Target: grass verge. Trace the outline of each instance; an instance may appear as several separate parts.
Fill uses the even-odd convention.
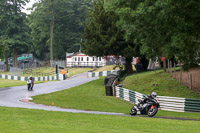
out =
[[[195,98],[200,99],[200,94],[199,94],[192,90],[188,88],[181,84],[168,73],[163,72],[163,70],[159,70],[157,71],[153,71],[135,74],[126,77],[126,78],[123,82],[123,87],[129,89],[145,94],[148,94],[154,91],[157,92],[158,95],[163,96],[179,97],[186,98]]]
[[[95,72],[108,71],[114,70],[112,69],[117,65],[107,65],[103,67],[101,67],[96,69]],[[134,65],[132,65],[133,70],[135,71],[136,69]],[[119,67],[115,68],[118,69],[119,69]],[[123,69],[124,69],[124,68],[123,67]]]
[[[22,81],[12,80],[4,79],[0,79],[0,88],[10,87],[15,86],[22,86],[27,85],[26,81]],[[35,84],[42,83],[44,83],[44,81],[35,81]]]
[[[33,97],[33,102],[40,103],[47,105],[51,105],[53,101],[56,106],[70,108],[76,109],[91,110],[97,111],[116,112],[120,112],[127,113],[132,105],[129,103],[120,99],[110,96],[105,96],[105,88],[103,84],[103,78],[99,78],[101,79],[97,80],[69,89],[49,94],[47,94],[36,96]]]
[[[69,77],[71,77],[78,74],[90,71],[91,70],[93,69],[91,68],[70,68],[68,69],[69,75]]]
[[[155,132],[170,133],[181,133],[185,132],[196,133],[200,130],[199,121],[184,121],[176,120],[158,119],[154,119],[134,117],[112,116],[102,115],[88,114],[84,114],[78,113],[80,114],[73,113],[57,112],[38,110],[25,109],[0,107],[0,125],[1,133],[42,133],[51,133],[49,132],[56,133],[66,132],[73,133],[103,133],[101,132],[108,133],[151,133]]]
[[[49,94],[47,94],[36,96],[33,97],[33,102],[39,103],[47,105],[51,105],[53,101],[55,105],[55,106],[69,108],[87,110],[101,111],[108,112],[115,112],[129,114],[129,110],[134,105],[130,103],[115,97],[107,96],[105,96],[105,88],[103,84],[103,78],[100,78],[100,79],[75,87],[65,90]],[[172,117],[183,118],[200,119],[200,113],[188,113],[172,112],[159,110],[157,115],[155,116],[163,116]]]

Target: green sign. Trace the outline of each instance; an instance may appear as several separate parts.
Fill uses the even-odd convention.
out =
[[[23,60],[30,58],[32,58],[32,56],[25,56],[27,57],[22,56],[17,58],[18,61]]]

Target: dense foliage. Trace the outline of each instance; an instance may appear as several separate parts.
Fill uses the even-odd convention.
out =
[[[126,57],[126,71],[130,73],[134,72],[133,71],[131,63],[132,61],[132,57],[137,56],[138,56],[138,52],[137,51],[134,43],[128,40],[125,40],[124,35],[125,31],[118,28],[116,24],[119,19],[119,15],[118,17],[113,11],[107,12],[104,9],[104,2],[100,0],[98,1],[93,2],[93,9],[90,13],[90,15],[87,22],[85,26],[84,38],[85,40],[83,44],[83,49],[85,53],[89,55],[102,56],[110,55],[121,56],[119,55]]]
[[[41,0],[33,6],[31,14],[27,16],[21,10],[28,0],[1,0],[0,5],[0,56],[14,56],[15,61],[17,54],[26,53],[32,53],[37,57],[44,60],[53,59],[65,59],[65,52],[78,52],[81,46],[81,40],[83,40],[83,49],[86,54],[99,56],[112,55],[121,55],[127,58],[127,68],[131,73],[130,64],[131,58],[134,56],[138,56],[144,58],[152,59],[156,57],[165,57],[168,59],[175,58],[178,62],[183,63],[185,68],[191,67],[199,63],[200,43],[200,4],[199,0],[164,0],[97,0],[93,1],[87,0]],[[84,30],[84,33],[82,37],[81,36]]]
[[[52,21],[54,21],[53,37],[53,58],[58,59],[64,59],[65,57],[65,53],[68,52],[78,52],[78,51],[80,47],[81,37],[82,31],[83,33],[85,19],[87,12],[91,6],[91,5],[90,1],[84,0],[58,0],[60,1],[54,0],[43,0],[39,3],[36,3],[34,6],[35,10],[33,11],[29,17],[29,26],[30,26],[32,30],[31,34],[33,43],[32,52],[34,52],[37,57],[43,59],[49,59],[50,55],[50,43],[51,35],[50,33],[51,29],[50,24],[51,26]]]
[[[17,55],[25,51],[27,48],[29,40],[27,39],[29,38],[28,31],[29,29],[27,25],[26,24],[26,14],[20,11],[23,7],[23,5],[29,0],[2,0],[0,4],[0,43],[1,49],[0,47],[1,54],[1,56],[4,52],[5,56],[13,55],[14,59],[14,65],[17,65],[16,59]]]
[[[146,54],[149,58],[166,56],[169,59],[175,56],[178,61],[184,64],[185,67],[189,67],[194,65],[198,63],[199,54],[200,46],[200,36],[199,32],[200,22],[200,4],[199,0],[178,0],[174,1],[170,0],[165,1],[161,0],[140,0],[142,1],[134,0],[109,0],[106,4],[106,9],[109,11],[114,11],[121,18],[118,22],[119,27],[126,31],[125,38],[132,38],[132,41],[138,45],[140,45],[140,52]]]

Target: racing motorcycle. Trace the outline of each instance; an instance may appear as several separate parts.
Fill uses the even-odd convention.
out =
[[[139,99],[138,101],[140,101],[138,102],[142,104],[136,104],[132,107],[130,111],[130,115],[136,115],[137,113],[139,114],[148,115],[150,117],[154,117],[152,116],[156,115],[157,112],[159,107],[160,107],[158,99],[154,99],[156,98],[150,100],[147,96],[143,96],[148,100],[145,102],[141,102],[143,101]]]
[[[29,78],[27,81],[27,86],[29,91],[33,90],[33,84],[31,80]]]

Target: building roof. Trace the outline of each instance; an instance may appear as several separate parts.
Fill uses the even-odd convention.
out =
[[[70,58],[71,57],[80,55],[81,57],[81,55],[84,56],[88,56],[86,54],[79,52],[75,53],[66,53],[66,57]]]

